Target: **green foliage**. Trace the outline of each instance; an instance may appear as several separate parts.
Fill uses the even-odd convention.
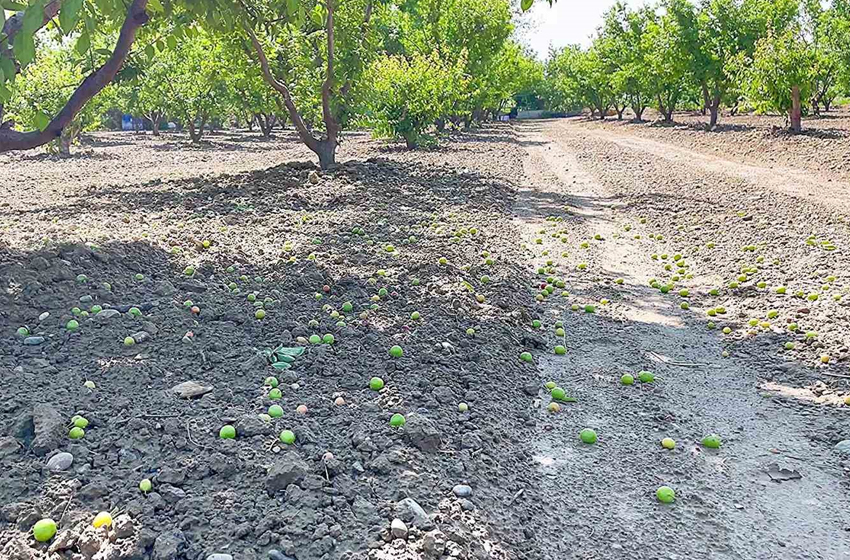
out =
[[[409,148],[417,147],[423,138],[423,133],[440,117],[448,113],[467,85],[467,79],[464,74],[464,61],[450,62],[442,59],[435,50],[429,55],[413,54],[409,57],[398,55],[383,57],[374,62],[367,74],[366,82],[371,84],[366,100],[367,120],[373,127],[376,135],[393,138],[403,138]]]
[[[811,96],[813,83],[812,76],[815,66],[816,58],[798,29],[789,29],[780,33],[768,31],[768,35],[757,42],[752,62],[746,71],[747,92],[751,101],[759,111],[776,111],[780,113],[788,114],[792,107],[792,87],[799,87],[801,99],[805,100]]]

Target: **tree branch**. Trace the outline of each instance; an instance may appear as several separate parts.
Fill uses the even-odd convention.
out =
[[[148,21],[149,17],[145,11],[148,0],[133,0],[121,28],[117,42],[110,57],[101,67],[85,78],[66,103],[45,129],[41,131],[21,132],[7,129],[0,131],[0,153],[8,151],[29,149],[46,144],[61,135],[63,129],[70,124],[86,103],[109,84],[123,65],[135,39],[138,29]],[[51,4],[56,3],[58,8],[59,1],[55,0]]]
[[[5,21],[2,31],[3,36],[0,42],[5,42],[7,46],[12,44],[14,37],[21,29],[23,24],[24,11],[15,14]],[[39,28],[43,27],[60,12],[61,0],[52,0],[44,6],[44,16],[41,24]]]
[[[245,28],[259,59],[263,75],[266,81],[283,97],[285,105],[288,111],[301,140],[313,151],[318,153],[318,141],[310,132],[307,128],[292,99],[288,87],[284,84],[276,79],[271,71],[268,60],[258,39],[252,29],[247,24]]]

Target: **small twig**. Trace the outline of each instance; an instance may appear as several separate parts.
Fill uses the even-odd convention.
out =
[[[63,518],[67,511],[69,506],[75,495],[76,491],[75,489],[74,491],[72,491],[67,502],[59,519],[58,524],[61,525],[62,521]]]
[[[523,494],[525,489],[524,488],[517,491],[507,505],[511,505],[516,502],[517,499]]]
[[[850,379],[850,375],[834,374],[835,373],[823,372],[819,372],[823,375],[826,376],[839,378],[846,379]]]
[[[190,419],[187,419],[186,427],[187,431],[187,436],[190,442],[194,445],[200,447],[204,449],[208,449],[208,447],[204,445],[198,443],[193,440],[191,435],[190,426]]]

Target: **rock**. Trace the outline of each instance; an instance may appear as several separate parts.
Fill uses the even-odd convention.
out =
[[[415,414],[411,414],[407,420],[406,429],[410,440],[413,445],[424,452],[434,452],[438,450],[442,442],[441,437],[441,432],[436,426],[434,422],[420,415]]]
[[[44,257],[38,256],[32,259],[31,263],[33,268],[40,271],[46,270],[51,267],[49,263]]]
[[[130,516],[126,514],[120,514],[113,521],[113,533],[116,539],[127,538],[133,535],[135,530],[134,522]]]
[[[207,290],[207,286],[201,282],[197,280],[188,280],[178,284],[177,288],[184,291],[198,293],[202,293]]]
[[[34,346],[42,344],[45,342],[45,338],[41,336],[32,336],[24,338],[23,342],[24,345]]]
[[[291,484],[296,484],[302,481],[308,473],[308,465],[300,456],[297,452],[289,452],[280,457],[274,465],[269,469],[266,480],[266,488],[270,495],[286,489]]]
[[[90,295],[84,295],[79,298],[80,303],[85,304],[92,303],[94,298]]]
[[[34,405],[32,413],[35,437],[33,440],[31,448],[36,456],[44,456],[50,451],[54,449],[60,444],[65,432],[63,419],[59,412],[49,405],[43,404]]]
[[[48,318],[50,317],[50,313],[48,312],[44,312],[39,315],[38,320],[39,322],[43,322]]]
[[[434,558],[438,558],[443,555],[446,547],[446,539],[444,534],[440,530],[436,530],[425,533],[422,542],[423,550],[428,557]]]
[[[316,185],[319,181],[319,176],[317,172],[315,171],[310,171],[309,176],[308,174],[308,179],[310,183]]]
[[[180,556],[183,547],[185,543],[185,537],[182,531],[178,530],[172,530],[161,534],[155,540],[151,557],[154,560],[172,560]]]
[[[400,519],[396,518],[391,521],[391,533],[394,538],[402,539],[406,540],[408,535],[408,530],[407,525]]]
[[[159,493],[167,503],[175,503],[185,498],[186,492],[178,487],[168,484],[161,484],[158,488]]]
[[[52,456],[48,461],[46,466],[49,471],[54,472],[60,472],[66,470],[72,466],[74,459],[73,454],[66,452],[61,452]]]
[[[252,437],[260,435],[267,435],[273,433],[273,425],[261,419],[258,414],[244,414],[238,421],[235,427],[238,435],[245,437]]]
[[[172,295],[178,291],[176,289],[171,282],[165,280],[156,283],[153,291],[157,295],[165,297]]]
[[[158,328],[152,322],[148,321],[144,321],[142,324],[142,330],[153,336],[158,333]]]
[[[834,451],[840,454],[850,456],[850,439],[848,439],[840,442],[834,446]]]
[[[131,336],[135,342],[135,343],[140,344],[150,339],[151,335],[145,331],[139,331],[132,334]]]
[[[162,483],[171,484],[177,486],[182,485],[186,479],[186,470],[182,468],[163,467],[157,476],[157,482]]]
[[[453,487],[452,491],[456,497],[461,498],[468,498],[472,496],[473,492],[472,488],[467,485],[460,485],[460,484]]]
[[[194,398],[199,397],[212,391],[214,387],[210,386],[205,386],[191,380],[179,384],[171,388],[170,392],[177,394],[180,398]]]
[[[121,315],[120,311],[113,309],[104,309],[97,313],[95,317],[99,322],[105,322],[112,318],[116,317]]]
[[[481,438],[477,433],[473,432],[464,433],[461,439],[461,445],[463,449],[480,449],[482,446],[482,442]]]
[[[358,519],[362,521],[372,521],[378,519],[377,509],[374,504],[362,496],[357,496],[355,497],[350,509]]]
[[[78,536],[76,543],[76,547],[85,558],[90,559],[96,555],[100,550],[102,542],[102,534],[101,530],[95,529],[92,525],[87,525]]]
[[[434,523],[420,505],[414,500],[408,497],[397,503],[395,510],[397,516],[403,520],[412,522],[413,526],[425,530],[429,530],[434,527]]]
[[[52,554],[73,548],[75,546],[78,539],[78,534],[74,527],[62,531],[55,537],[48,548],[48,552]]]
[[[205,560],[233,560],[233,559],[232,555],[223,553],[214,553],[207,556]]]
[[[268,555],[271,560],[295,560],[293,557],[286,555],[275,549],[268,550]]]
[[[10,436],[0,437],[0,459],[10,456],[19,452],[20,446],[18,442],[15,438]]]
[[[463,511],[472,511],[476,508],[473,502],[467,499],[461,499],[459,502]]]

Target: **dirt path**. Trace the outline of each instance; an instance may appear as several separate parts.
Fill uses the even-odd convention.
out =
[[[761,385],[779,365],[777,359],[734,350],[727,359],[721,353],[730,346],[714,332],[697,325],[692,314],[648,286],[652,268],[642,241],[623,234],[623,225],[640,221],[614,190],[579,162],[577,153],[564,137],[581,140],[588,132],[557,123],[524,125],[518,131],[528,154],[524,166],[528,181],[518,200],[515,221],[524,233],[524,243],[551,253],[538,257],[538,267],[551,257],[573,272],[579,263],[587,263],[589,273],[579,275],[570,300],[592,301],[591,292],[612,300],[594,315],[578,314],[557,303],[550,312],[565,323],[567,358],[543,357],[540,370],[542,382],[553,380],[578,400],[558,416],[549,416],[541,402],[540,419],[544,429],[531,449],[541,481],[539,524],[555,531],[548,536],[552,555],[573,558],[844,558],[847,553],[850,500],[843,489],[844,477],[834,453],[816,437],[843,416],[832,409],[805,407],[774,400]],[[742,180],[766,179],[768,171],[661,145],[647,139],[616,137],[593,131],[596,138],[664,160],[666,165],[688,165],[688,172],[709,181],[706,171],[728,173]],[[566,205],[571,210],[565,219],[571,240],[567,257],[561,256],[561,243],[539,232],[549,223],[544,219]],[[619,376],[644,369],[655,371],[657,383],[624,387]],[[678,496],[675,505],[665,506],[655,501],[654,492],[661,485],[673,486]],[[723,446],[717,453],[700,447],[699,440],[710,433],[722,434]],[[578,441],[578,432],[588,426],[599,432],[599,442],[591,448]],[[771,481],[770,470],[786,469],[803,478],[784,482]],[[791,188],[791,175],[773,174],[771,188]],[[676,450],[667,452],[658,444],[664,436],[677,440]],[[590,240],[589,249],[575,251],[578,240]],[[599,233],[605,241],[592,240]]]

